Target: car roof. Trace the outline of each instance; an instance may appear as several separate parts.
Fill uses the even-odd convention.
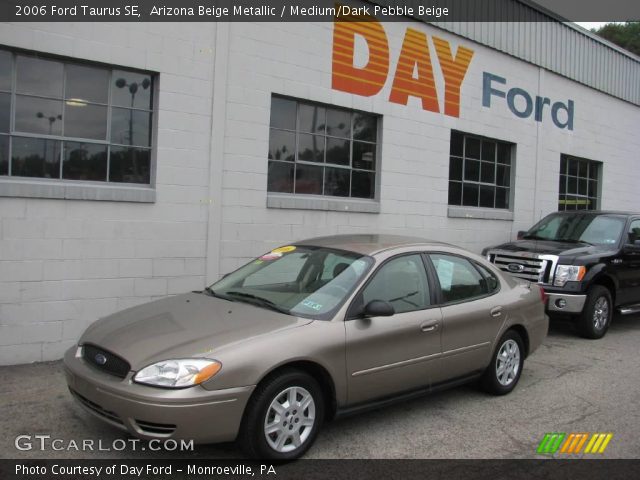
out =
[[[312,246],[336,249],[356,252],[365,255],[373,255],[392,248],[412,246],[426,247],[441,246],[446,246],[451,247],[452,245],[445,243],[417,237],[388,234],[377,234],[348,234],[318,237],[312,238],[294,243],[299,246]]]
[[[628,211],[603,210],[602,210],[569,210],[571,211],[566,211],[552,212],[551,214],[573,215],[578,214],[603,215],[614,215],[629,216],[640,215],[640,213],[636,213]]]

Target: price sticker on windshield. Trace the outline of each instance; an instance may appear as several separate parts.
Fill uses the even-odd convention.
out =
[[[293,251],[297,249],[296,248],[295,246],[284,246],[275,249],[270,252],[273,254],[278,254],[288,253]]]

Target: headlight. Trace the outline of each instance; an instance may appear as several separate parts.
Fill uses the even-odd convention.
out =
[[[580,281],[584,276],[586,272],[586,267],[582,266],[566,265],[558,265],[556,269],[554,282],[554,286],[562,287],[569,281]]]
[[[144,368],[137,373],[134,377],[134,381],[140,383],[155,386],[174,388],[179,388],[197,385],[211,378],[220,371],[222,364],[214,360],[206,359],[177,359],[175,360],[167,360],[155,363]]]

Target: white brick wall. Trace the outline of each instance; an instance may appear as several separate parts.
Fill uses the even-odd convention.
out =
[[[332,24],[231,24],[227,111],[223,181],[221,241],[221,273],[235,268],[248,259],[288,240],[334,233],[377,231],[416,235],[452,242],[479,252],[484,246],[512,239],[517,231],[528,227],[543,215],[557,208],[560,152],[605,162],[602,208],[640,210],[640,190],[635,187],[640,180],[637,127],[640,121],[640,111],[637,107],[582,86],[526,63],[427,25],[393,22],[384,25],[391,49],[389,78],[381,93],[372,97],[362,97],[331,90]],[[381,187],[381,212],[377,214],[266,209],[265,205],[269,107],[272,92],[372,112],[383,115]],[[449,133],[451,128],[517,143],[514,221],[447,218],[447,203],[449,156]],[[423,111],[417,99],[411,98],[407,107],[390,103],[388,97],[400,47],[407,25],[449,40],[454,50],[459,44],[472,48],[475,55],[463,84],[460,119]],[[553,101],[573,99],[577,105],[574,132],[557,129],[548,117],[541,123],[515,117],[503,102],[493,99],[491,108],[482,108],[482,75],[484,71],[507,77],[507,86],[524,88],[532,95],[550,96]],[[438,66],[434,67],[442,110],[443,85]],[[432,62],[436,65],[437,59],[432,49]]]
[[[196,289],[279,244],[316,235],[372,231],[417,235],[456,243],[473,250],[509,239],[557,206],[560,153],[565,153],[604,162],[602,208],[640,210],[639,108],[502,54],[424,24],[395,22],[384,25],[391,51],[390,77],[380,94],[367,98],[331,90],[332,23],[135,24],[97,24],[39,23],[1,24],[0,44],[153,71],[160,73],[157,125],[157,202],[153,204],[92,201],[0,198],[0,364],[57,359],[74,343],[84,328],[99,317],[164,296]],[[380,206],[378,214],[266,208],[267,155],[271,96],[275,93],[373,112],[383,117]],[[517,143],[514,221],[449,218],[447,214],[449,135],[451,128]],[[460,119],[423,111],[415,98],[406,107],[388,102],[391,80],[407,25],[476,51],[463,85]],[[515,118],[503,101],[493,98],[491,108],[482,108],[482,74],[484,70],[507,78],[508,87],[517,86],[555,100],[575,100],[575,131],[558,130],[547,117],[543,123]],[[442,105],[443,81],[432,49],[436,81]]]
[[[157,203],[141,204],[92,201],[0,198],[0,364],[8,364],[57,359],[74,343],[85,328],[98,318],[160,296],[201,288],[204,284],[209,186],[209,146],[215,29],[214,24],[114,24],[23,23],[0,25],[0,44],[129,67],[159,72],[159,109],[154,116],[157,127]]]

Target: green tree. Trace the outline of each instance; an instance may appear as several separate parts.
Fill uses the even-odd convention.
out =
[[[635,54],[640,56],[640,22],[636,21],[637,22],[614,23],[610,23],[603,26],[599,29],[592,29],[593,32],[619,46]]]

